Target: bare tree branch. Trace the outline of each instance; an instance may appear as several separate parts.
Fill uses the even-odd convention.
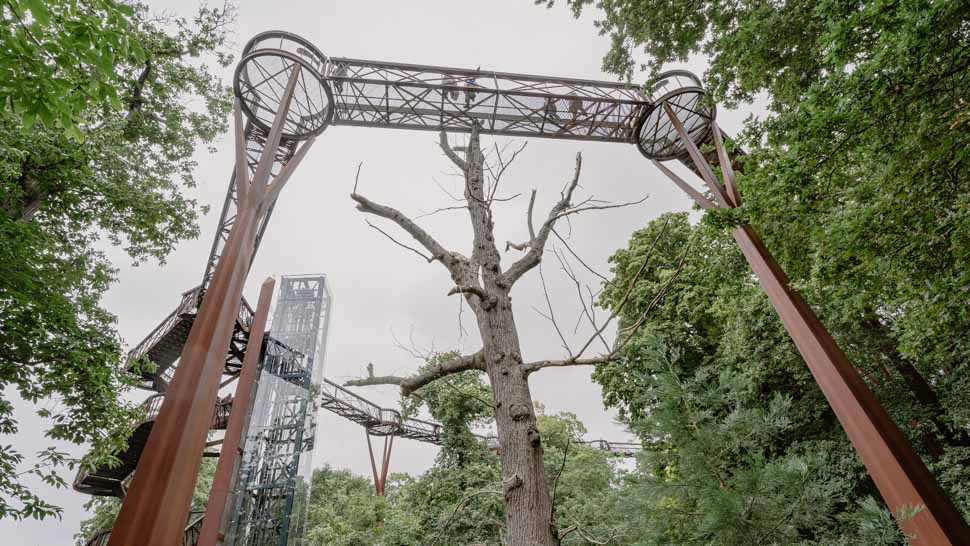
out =
[[[457,196],[447,189],[439,182],[435,178],[433,180],[437,187],[451,199],[456,202],[466,202],[465,198]]]
[[[439,146],[448,158],[460,169],[464,171],[468,168],[467,163],[460,157],[458,155],[448,142],[446,132],[442,131],[439,134]]]
[[[603,280],[606,284],[610,284],[613,282],[603,275],[593,269],[583,261],[562,236],[553,228],[552,232],[563,244],[573,257],[591,273]]]
[[[539,275],[545,299],[549,313],[547,319],[551,321],[557,333],[566,352],[571,355],[571,350],[563,334],[556,321],[551,301],[540,263],[539,266]]]
[[[537,193],[537,189],[533,189],[531,193],[530,200],[527,212],[527,223],[530,241],[535,239],[535,235],[533,219],[533,214],[535,201]]]
[[[380,228],[369,221],[365,220],[368,226],[376,230],[382,234],[394,243],[404,248],[413,252],[430,263],[430,262],[434,261],[434,258],[426,255],[418,250],[399,241]]]
[[[441,207],[436,209],[430,212],[425,213],[415,216],[415,220],[432,216],[439,213],[448,211],[459,210],[463,210],[467,209],[467,205],[462,205],[458,206]]]
[[[637,283],[645,270],[648,263],[656,246],[664,235],[669,225],[669,218],[664,224],[660,232],[651,244],[641,266],[629,283],[625,293],[617,306],[605,322],[573,357],[576,358],[580,357],[593,342],[617,316],[621,313],[628,302]],[[612,352],[615,353],[616,349]]]
[[[491,187],[488,193],[488,203],[491,204],[495,199],[495,195],[502,177],[509,166],[513,163],[520,153],[524,151],[528,143],[523,141],[523,145],[513,152],[512,155],[508,161],[504,161],[501,152],[496,146],[496,155],[499,162],[499,167],[497,171],[493,171],[489,166],[488,169],[492,177]]]
[[[446,294],[450,296],[455,294],[474,295],[478,297],[484,307],[487,308],[495,304],[495,298],[489,295],[485,290],[480,287],[472,285],[474,286],[455,286]]]
[[[529,374],[544,368],[551,367],[583,366],[600,364],[612,361],[645,322],[648,315],[664,297],[672,284],[678,277],[684,266],[692,241],[686,247],[679,260],[677,267],[635,322],[630,326],[623,328],[618,334],[619,342],[614,344],[613,349],[606,354],[596,357],[584,359],[579,358],[593,342],[605,329],[608,324],[618,316],[628,302],[633,290],[643,273],[651,255],[659,240],[664,234],[669,223],[669,220],[663,227],[658,237],[654,240],[645,257],[644,262],[628,285],[623,297],[607,320],[589,339],[580,351],[566,359],[560,360],[546,360],[523,364],[523,370]]]
[[[525,374],[530,374],[541,369],[552,367],[592,366],[605,363],[610,362],[616,357],[615,352],[601,356],[582,359],[570,358],[559,360],[542,360],[523,364],[523,370]]]
[[[505,284],[510,287],[523,275],[539,263],[550,233],[561,213],[569,208],[573,193],[578,184],[582,166],[582,154],[577,152],[575,169],[573,177],[561,193],[562,198],[551,210],[548,217],[536,235],[530,242],[528,252],[510,267],[504,276]]]
[[[344,386],[352,387],[383,385],[400,385],[408,378],[399,376],[373,376],[370,377],[348,380],[344,382]]]
[[[467,268],[467,259],[457,253],[448,251],[427,232],[412,220],[396,209],[374,202],[355,192],[351,194],[351,198],[358,203],[357,208],[362,212],[385,218],[394,222],[409,234],[431,254],[431,261],[436,260],[440,261],[451,273],[453,277],[463,277]],[[427,257],[421,254],[426,260]]]
[[[583,316],[585,316],[594,330],[596,330],[601,333],[593,334],[599,338],[608,352],[611,350],[609,345],[603,337],[598,325],[595,318],[595,312],[593,308],[595,302],[591,291],[588,286],[586,287],[590,295],[590,302],[588,307],[582,290],[583,286],[579,281],[575,273],[560,253],[554,249],[554,254],[559,262],[562,269],[569,279],[574,283],[581,306],[582,311],[576,325],[577,330]]]
[[[531,193],[530,199],[527,211],[527,224],[529,235],[528,241],[518,244],[512,242],[507,240],[505,249],[506,253],[511,248],[521,251],[528,249],[531,243],[535,238],[535,234],[533,222],[533,213],[536,196],[536,191],[534,188]]]
[[[346,381],[344,386],[398,385],[401,387],[402,395],[408,396],[418,389],[436,380],[458,372],[470,370],[485,370],[485,364],[483,352],[481,350],[473,354],[461,357],[444,362],[432,364],[419,373],[409,377],[387,376],[378,376]]]
[[[584,212],[596,210],[605,210],[628,207],[642,203],[648,199],[650,195],[646,195],[638,200],[621,203],[604,204],[584,206],[588,203],[602,203],[602,201],[596,200],[591,198],[576,206],[563,211],[557,216],[557,219]]]

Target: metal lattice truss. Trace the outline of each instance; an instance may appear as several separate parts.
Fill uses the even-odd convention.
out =
[[[364,427],[368,434],[375,436],[395,436],[443,446],[444,441],[442,425],[434,422],[404,417],[396,410],[383,408],[355,393],[325,378],[320,385],[317,399],[323,408]],[[641,450],[638,443],[610,442],[604,440],[582,441],[587,446],[624,456],[633,456]],[[490,448],[497,449],[498,445],[496,437],[475,435]]]
[[[230,231],[235,222],[237,212],[238,198],[235,172],[233,170],[220,216],[217,230],[203,276],[199,297],[200,302],[211,280],[222,253]],[[265,146],[266,138],[266,131],[251,123],[246,126],[246,138],[247,160],[250,177],[255,170],[256,164]],[[284,139],[281,143],[272,171],[274,177],[279,171],[292,157],[295,152],[298,142],[291,139]],[[274,201],[263,218],[258,229],[253,254],[257,252],[275,205]]]
[[[422,420],[402,417],[399,411],[384,408],[325,378],[320,385],[317,399],[321,407],[362,426],[371,434],[377,436],[385,436],[392,435],[438,445],[442,444],[442,429],[440,424]]]
[[[468,132],[475,123],[487,134],[633,143],[637,121],[651,105],[634,86],[628,84],[548,77],[331,57],[327,63],[325,76],[330,82],[334,101],[333,124],[440,131]]]
[[[660,104],[669,105],[683,122],[690,137],[699,143],[707,140],[715,113],[695,75],[678,70],[661,76],[646,96],[633,84],[342,58],[327,58],[314,45],[296,35],[275,31],[259,34],[247,44],[234,79],[234,90],[248,121],[245,133],[248,167],[251,175],[265,146],[271,120],[280,107],[283,91],[296,70],[297,85],[284,123],[281,143],[273,167],[274,176],[294,155],[301,140],[320,134],[330,125],[341,125],[437,131],[466,132],[477,125],[485,134],[600,141],[634,144],[650,159],[684,159],[686,153]],[[129,354],[129,362],[145,354],[159,366],[155,375],[145,373],[146,387],[165,390],[197,310],[209,286],[237,216],[236,173],[232,174],[200,287],[194,291],[195,301],[186,300]],[[248,306],[243,301],[233,346],[227,358],[227,374],[237,371],[246,342]],[[272,202],[259,223],[253,253],[258,248],[275,206]]]
[[[141,356],[147,356],[156,366],[156,370],[143,372],[146,388],[163,391],[170,382],[175,370],[173,365],[180,355],[197,312],[214,273],[237,215],[238,197],[233,170],[220,216],[218,225],[202,279],[202,284],[184,293],[178,307],[171,313],[127,355],[130,369]],[[239,373],[254,312],[244,297],[241,302],[232,342],[227,355],[226,372],[230,374]],[[247,163],[251,176],[265,144],[266,133],[256,125],[249,123],[246,130]],[[297,145],[296,140],[284,140],[281,144],[273,168],[273,175],[277,174],[294,153]],[[259,225],[253,251],[255,256],[275,206],[275,201],[270,206]]]
[[[184,292],[178,306],[144,339],[128,353],[128,366],[130,371],[137,371],[144,381],[142,387],[164,393],[174,375],[174,364],[179,358],[186,339],[195,319],[201,300],[202,285]],[[242,298],[226,359],[225,373],[232,375],[237,374],[240,369],[245,352],[249,329],[252,324],[254,313],[246,300]],[[152,366],[144,369],[140,366],[141,357],[147,357]]]

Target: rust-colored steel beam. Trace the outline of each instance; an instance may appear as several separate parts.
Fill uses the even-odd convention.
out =
[[[197,546],[215,546],[222,540],[221,532],[226,503],[233,486],[238,467],[240,449],[243,431],[254,394],[266,324],[275,283],[275,279],[269,278],[262,285],[253,324],[250,330],[246,353],[238,381],[232,409],[222,445],[205,513],[205,516]]]
[[[237,161],[236,176],[239,192],[238,215],[226,242],[223,254],[181,355],[181,360],[148,441],[111,536],[109,546],[174,546],[179,544],[188,513],[222,372],[254,246],[259,223],[314,140],[308,140],[274,178],[271,172],[301,68],[295,63],[286,68],[288,79],[265,147],[252,177],[242,160]],[[237,100],[235,116],[236,143],[245,142],[243,117]]]
[[[383,452],[381,458],[381,469],[378,468],[373,447],[371,440],[371,432],[365,431],[375,487],[375,492],[376,496],[384,496],[385,488],[393,445],[394,435],[384,436]]]
[[[799,293],[790,287],[789,279],[768,251],[752,227],[745,225],[731,232],[791,337],[887,504],[897,517],[908,508],[920,506],[925,507],[912,518],[898,521],[905,534],[915,537],[909,542],[915,546],[970,545],[970,533],[957,510],[906,438],[853,367],[846,356]]]
[[[789,278],[769,252],[751,225],[744,225],[731,232],[788,332],[885,501],[913,546],[960,546],[970,544],[970,530],[960,514],[900,429],[896,425],[811,308],[790,284]],[[741,196],[737,189],[734,172],[716,124],[712,121],[713,141],[723,176],[722,185],[670,106],[663,103],[666,113],[687,150],[695,168],[716,199],[716,205],[694,191],[686,191],[702,208],[733,208],[741,205]],[[679,186],[687,185],[667,169],[660,169]],[[922,507],[914,517],[903,518],[908,509]]]

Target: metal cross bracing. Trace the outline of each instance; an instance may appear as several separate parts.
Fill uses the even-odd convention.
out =
[[[227,528],[225,545],[285,545],[301,535],[312,475],[312,458],[316,429],[315,385],[322,372],[330,313],[333,298],[325,274],[283,276],[280,284],[270,336],[266,338],[261,370],[249,419],[235,493],[226,503],[231,519]]]
[[[227,503],[231,515],[224,543],[228,545],[286,545],[296,523],[302,522],[302,513],[294,507],[305,500],[309,486],[309,458],[314,446],[315,420],[311,383],[313,364],[311,359],[273,338],[267,338],[256,398],[250,413],[248,429],[239,468],[238,480],[232,496]],[[317,323],[307,325],[315,332],[319,327]]]
[[[196,546],[198,541],[200,531],[205,518],[205,512],[193,511],[189,513],[189,517],[184,529],[179,546]],[[111,530],[107,529],[100,532],[91,537],[85,544],[85,546],[107,546],[111,535]]]
[[[136,346],[128,354],[129,369],[135,371],[139,358],[146,356],[155,367],[139,371],[144,380],[143,387],[162,392],[166,389],[174,373],[174,365],[179,357],[214,271],[236,218],[238,199],[235,171],[232,172],[215,235],[200,285],[183,293],[180,303],[163,321]],[[253,311],[244,297],[241,302],[236,326],[227,356],[225,372],[229,374],[238,373],[245,350],[248,329],[252,322]],[[250,174],[254,171],[266,141],[266,131],[249,122],[246,127],[246,139],[247,161]],[[272,171],[275,175],[294,154],[297,142],[293,140],[285,140],[281,143]],[[274,201],[260,222],[253,251],[255,256],[275,206]]]
[[[327,379],[323,379],[318,389],[317,399],[321,407],[362,426],[370,436],[395,436],[437,445],[444,445],[443,427],[436,422],[401,416],[399,411],[382,407],[351,391]],[[582,443],[591,447],[625,456],[633,456],[641,449],[638,443],[619,442],[610,442],[603,440],[582,441]],[[490,447],[496,447],[494,436],[475,435]]]
[[[123,498],[127,487],[135,470],[164,398],[164,394],[156,394],[142,402],[142,413],[124,450],[116,454],[119,464],[115,465],[105,464],[93,469],[83,466],[79,467],[73,486],[76,491],[95,496],[112,496]],[[232,408],[233,400],[230,396],[220,399],[215,407],[210,428],[215,431],[225,429]]]
[[[715,204],[659,162],[678,159],[706,182],[719,207],[740,206],[740,193],[725,196],[710,167],[715,161],[729,179],[733,176],[730,159],[720,142],[723,133],[714,124],[715,110],[696,76],[683,71],[664,74],[642,94],[635,87],[616,83],[326,57],[308,41],[283,31],[261,33],[247,44],[235,75],[234,88],[240,109],[254,128],[237,137],[237,143],[252,142],[251,150],[237,144],[237,166],[246,164],[243,153],[266,147],[278,164],[294,157],[268,194],[268,171],[259,170],[258,201],[273,200],[315,137],[331,124],[458,132],[477,127],[487,134],[632,143],[702,207],[711,209]],[[788,285],[788,279],[749,226],[744,226],[737,241],[891,509],[923,504],[927,509],[902,524],[904,530],[921,536],[912,543],[963,544],[970,531],[942,489],[807,305]],[[190,346],[206,352],[193,351],[178,377],[205,378],[186,402],[165,403],[190,418],[158,419],[166,432],[156,445],[196,445],[204,432],[206,407],[213,396],[213,371],[220,360],[230,337],[227,329],[236,305],[242,286],[228,281],[244,275],[258,246],[250,243],[265,231],[269,215],[251,199],[238,200],[233,178],[197,300],[218,302],[200,306],[200,314],[221,319],[198,322],[219,327],[218,334],[191,322]],[[170,518],[158,516],[157,496],[141,490],[137,481],[118,519],[124,532],[115,532],[118,545],[145,526],[158,525],[167,535],[152,535],[152,544],[170,542],[177,531]],[[172,314],[132,356],[169,353],[187,342],[178,329],[192,312]],[[175,491],[182,506],[188,507],[190,481],[174,479],[171,464],[151,466],[153,485]],[[196,451],[155,448],[156,458],[177,460],[183,469],[190,456],[175,455]],[[152,388],[166,387],[165,371],[159,366],[157,381],[149,375]],[[700,146],[713,142],[718,155],[701,153]],[[404,430],[393,422],[386,434]],[[235,239],[225,237],[227,230],[242,234]],[[379,416],[374,431],[388,424]],[[237,207],[245,221],[235,221]],[[259,135],[273,135],[262,144]]]
[[[311,43],[286,32],[273,31],[260,34],[246,45],[234,81],[235,92],[247,117],[245,136],[248,170],[253,173],[294,65],[302,67],[272,170],[275,175],[293,156],[300,141],[317,134],[331,124],[435,131],[466,132],[478,124],[482,133],[516,136],[635,143],[642,153],[655,159],[687,159],[686,151],[658,104],[669,103],[677,112],[693,140],[706,142],[716,110],[706,99],[697,77],[686,71],[664,73],[645,93],[634,84],[344,58],[327,58]],[[128,354],[129,367],[134,370],[139,357],[145,356],[157,366],[155,371],[142,371],[146,388],[163,391],[170,382],[176,363],[221,256],[236,217],[238,198],[233,170],[200,286],[184,294],[180,306]],[[232,349],[227,356],[226,373],[237,373],[245,347],[247,319],[251,322],[252,311],[243,299]],[[257,252],[274,207],[273,202],[259,224],[253,254]]]
[[[333,124],[427,130],[470,131],[474,124],[488,134],[618,142],[632,142],[637,123],[650,104],[635,85],[577,79],[557,78],[487,71],[342,58],[329,58],[324,73],[330,83],[333,95]]]

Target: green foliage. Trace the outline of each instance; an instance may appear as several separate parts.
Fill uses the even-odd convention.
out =
[[[202,63],[201,55],[217,54],[221,63],[230,61],[221,53],[231,12],[201,8],[195,20],[150,17],[145,7],[106,1],[95,2],[18,0],[4,3],[0,55],[0,275],[0,389],[34,403],[57,397],[59,404],[37,412],[50,420],[49,438],[93,445],[89,464],[107,460],[124,444],[135,409],[120,398],[133,379],[122,371],[121,341],[115,331],[115,319],[99,303],[116,274],[102,250],[104,243],[121,246],[135,263],[150,259],[162,260],[180,240],[198,235],[197,218],[204,209],[183,193],[195,184],[192,154],[197,143],[212,141],[224,128],[231,103],[229,90]],[[22,484],[15,467],[21,456],[12,448],[3,452],[0,468],[0,517],[34,517],[58,512],[57,507],[47,507]],[[18,432],[10,402],[0,398],[0,435]]]
[[[346,470],[335,470],[327,466],[315,470],[313,474],[304,543],[309,545],[358,546],[369,546],[378,543],[377,538],[382,531],[376,526],[385,509],[385,499],[374,495],[374,486],[367,479],[357,476]]]
[[[420,476],[391,474],[384,498],[376,497],[370,480],[326,467],[315,472],[309,510],[306,544],[353,546],[448,546],[462,544],[497,544],[504,525],[500,461],[483,440],[471,434],[470,425],[491,425],[490,408],[479,399],[490,400],[490,394],[480,372],[465,372],[448,377],[449,384],[438,380],[418,390],[416,396],[404,399],[406,414],[413,415],[424,406],[444,425],[446,440],[432,467]],[[586,429],[575,415],[567,413],[549,415],[538,404],[537,425],[543,438],[550,489],[556,491],[556,517],[565,534],[564,545],[590,545],[586,537],[618,537],[627,534],[625,524],[612,516],[612,506],[621,502],[622,471],[613,456],[579,443]],[[430,363],[449,358],[448,354],[434,356]]]
[[[492,419],[491,398],[491,390],[481,371],[465,371],[438,379],[424,386],[411,395],[401,399],[402,413],[407,416],[416,417],[422,407],[427,409],[433,419],[442,425],[445,448],[439,457],[450,457],[454,456],[455,460],[447,464],[461,466],[463,456],[470,450],[474,450],[480,442],[472,432],[472,428],[490,423]],[[428,367],[456,358],[460,356],[456,351],[434,354],[418,372],[422,372]]]
[[[700,543],[705,544],[899,544],[901,537],[884,508],[872,502],[877,492],[736,246],[721,230],[702,224],[690,226],[684,213],[664,215],[633,235],[629,248],[617,252],[612,259],[616,281],[604,290],[603,304],[616,306],[626,285],[647,260],[643,276],[622,316],[622,327],[637,319],[678,263],[689,241],[688,255],[678,280],[624,349],[621,360],[598,367],[593,378],[603,386],[605,399],[640,436],[645,448],[639,471],[625,477],[625,499],[617,509],[630,518],[641,514],[640,544]],[[957,502],[966,509],[964,481],[967,467],[956,459],[967,451],[959,445],[945,447],[946,456],[933,463],[944,485],[952,486]],[[881,376],[872,386],[894,415],[926,414],[905,391],[905,379],[896,376],[894,383]],[[874,372],[883,355],[878,346],[865,351],[860,343],[852,344],[857,367]],[[904,427],[920,448],[928,449],[923,427]],[[660,230],[668,234],[648,253]]]
[[[124,79],[117,67],[146,61],[146,52],[132,35],[136,23],[134,6],[110,0],[78,1],[4,0],[0,30],[5,52],[0,57],[0,105],[18,114],[20,123],[29,131],[38,120],[48,128],[58,127],[73,140],[80,141],[85,137],[78,123],[91,107],[107,106],[119,111],[123,110],[119,88]]]
[[[762,120],[749,120],[738,143],[747,151],[739,184],[746,203],[740,212],[707,216],[702,225],[691,228],[681,218],[680,241],[697,237],[681,280],[628,347],[625,361],[596,371],[608,402],[619,407],[651,447],[650,464],[663,463],[653,478],[681,485],[697,478],[684,472],[694,457],[709,452],[695,435],[718,438],[721,445],[743,445],[745,456],[722,462],[728,476],[783,476],[772,468],[808,469],[809,513],[798,513],[776,529],[778,543],[891,544],[901,540],[886,512],[871,499],[879,498],[753,278],[722,229],[749,221],[913,443],[962,511],[970,517],[969,483],[970,357],[968,292],[970,288],[970,131],[967,122],[970,91],[970,41],[966,0],[847,0],[756,2],[679,2],[668,0],[569,0],[576,14],[590,4],[600,8],[598,29],[612,37],[613,46],[603,62],[608,70],[631,76],[640,50],[650,56],[644,67],[655,72],[669,62],[702,53],[710,63],[704,82],[714,101],[735,107],[765,97],[770,111]],[[749,436],[739,431],[716,434],[730,416],[781,408],[779,425]],[[629,279],[658,226],[655,222],[613,258],[618,279]],[[710,539],[729,543],[739,535],[725,528],[675,524],[675,533],[711,529]],[[671,270],[677,254],[665,250],[651,258],[658,273]],[[671,405],[679,381],[693,409]],[[657,280],[648,277],[642,292],[651,293]],[[617,295],[608,287],[605,302],[615,304]],[[788,488],[779,483],[772,492],[783,496]],[[699,415],[695,434],[689,415]],[[724,479],[732,491],[740,486]]]

